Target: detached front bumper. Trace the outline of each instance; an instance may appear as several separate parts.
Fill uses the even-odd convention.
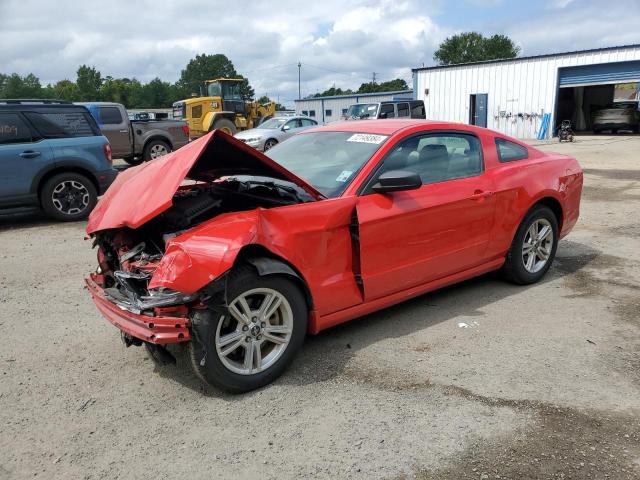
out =
[[[185,316],[169,316],[136,314],[123,309],[108,299],[104,290],[95,280],[95,274],[91,274],[85,281],[87,288],[97,308],[107,320],[123,332],[142,341],[154,344],[167,344],[185,342],[190,340],[190,320]],[[171,307],[164,309],[156,309],[159,313],[172,311]]]

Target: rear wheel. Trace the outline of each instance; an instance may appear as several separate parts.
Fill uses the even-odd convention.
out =
[[[123,158],[124,161],[128,164],[133,166],[140,165],[142,162],[143,164],[143,158],[139,156],[137,157],[133,157]]]
[[[555,257],[558,239],[558,223],[554,213],[547,206],[537,205],[527,214],[519,227],[507,256],[505,264],[502,271],[507,279],[518,284],[530,284],[539,281],[549,269]]]
[[[143,161],[149,161],[160,157],[166,155],[171,152],[171,147],[166,141],[155,139],[157,140],[152,140],[145,146],[143,154]]]
[[[232,271],[227,288],[228,308],[223,311],[208,310],[202,318],[194,318],[195,339],[189,343],[192,365],[197,375],[209,384],[233,393],[240,393],[262,387],[279,377],[290,363],[301,346],[305,337],[308,313],[305,299],[298,286],[285,276],[273,275],[260,277],[252,266],[242,266]]]
[[[220,118],[215,121],[213,125],[213,129],[217,129],[223,131],[229,135],[234,135],[237,133],[237,129],[235,125],[231,120],[224,118]]]
[[[97,201],[97,193],[95,185],[86,176],[76,173],[69,172],[56,175],[46,181],[41,190],[41,202],[43,210],[51,217],[58,220],[67,221],[73,221],[86,218],[94,207]]]

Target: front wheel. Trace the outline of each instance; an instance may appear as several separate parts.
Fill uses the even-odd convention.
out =
[[[273,275],[260,277],[252,266],[243,266],[234,270],[230,275],[227,289],[228,307],[222,311],[212,309],[199,313],[193,320],[195,339],[190,342],[190,356],[195,373],[208,384],[233,393],[241,393],[259,388],[278,378],[292,361],[303,342],[306,332],[308,312],[305,299],[297,285],[285,276]]]
[[[216,129],[221,130],[229,135],[235,135],[237,132],[237,128],[234,123],[230,120],[225,118],[220,118],[215,121],[211,129]]]
[[[527,214],[518,229],[509,251],[502,271],[507,279],[518,284],[531,284],[540,280],[550,268],[555,256],[559,234],[558,229],[558,222],[552,210],[543,205],[537,205]]]
[[[274,147],[278,143],[277,140],[273,139],[268,139],[267,141],[266,139],[264,146],[264,150],[265,152],[270,149]]]

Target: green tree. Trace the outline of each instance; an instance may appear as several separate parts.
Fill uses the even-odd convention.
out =
[[[177,83],[178,86],[182,91],[185,98],[195,94],[199,95],[201,87],[205,80],[210,80],[216,78],[227,78],[236,77],[237,74],[233,64],[224,54],[215,54],[209,55],[203,53],[190,60],[185,69],[181,71],[181,76]]]
[[[96,101],[100,99],[100,91],[103,81],[100,72],[93,67],[90,67],[86,65],[81,65],[77,71],[77,78],[76,82],[77,86],[79,99],[82,101]]]
[[[361,85],[356,93],[372,93],[381,92],[400,91],[409,89],[408,85],[404,79],[398,79],[400,78],[380,83],[376,83],[370,82],[361,84]]]
[[[321,93],[317,93],[312,97],[315,98],[330,96],[341,95],[351,94],[354,92],[350,89],[343,90],[340,88],[336,88],[335,85]]]
[[[31,73],[23,77],[16,73],[9,75],[3,75],[0,79],[0,98],[16,99],[19,98],[43,98],[45,93],[40,83],[40,79]]]
[[[254,98],[255,94],[247,79],[238,73],[230,59],[223,54],[205,54],[203,53],[190,60],[185,69],[181,71],[181,75],[176,85],[179,94],[179,98],[186,98],[190,97],[194,94],[199,95],[205,80],[211,80],[217,78],[243,78],[243,82],[240,89],[242,97],[246,100],[250,100]]]
[[[51,93],[50,97],[52,98],[70,101],[75,101],[79,100],[79,97],[77,85],[73,82],[67,79],[65,79],[47,87]]]
[[[499,59],[514,58],[518,56],[520,52],[520,48],[508,37],[503,35],[494,35],[490,37],[486,37],[479,33],[475,32],[465,32],[448,38],[440,45],[433,58],[440,65],[448,65]]]

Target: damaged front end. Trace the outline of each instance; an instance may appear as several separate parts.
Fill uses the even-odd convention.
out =
[[[170,155],[124,172],[102,199],[90,217],[87,231],[97,249],[98,268],[84,280],[96,306],[108,321],[120,329],[126,344],[162,345],[189,341],[192,336],[192,320],[198,311],[206,309],[214,291],[224,290],[225,266],[221,259],[237,237],[250,238],[256,227],[251,211],[314,201],[321,195],[301,180],[255,150],[220,132],[216,131]],[[207,237],[197,235],[198,229],[207,229]]]

